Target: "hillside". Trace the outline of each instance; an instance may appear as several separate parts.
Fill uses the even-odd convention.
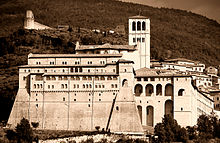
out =
[[[74,53],[74,44],[78,39],[84,44],[99,44],[109,42],[113,44],[125,44],[127,41],[127,34],[123,36],[112,35],[105,37],[106,36],[92,34],[85,30],[84,32],[75,30],[64,33],[56,33],[56,38],[46,32],[30,31],[21,30],[26,10],[32,10],[35,16],[35,20],[40,23],[53,27],[57,27],[57,25],[69,25],[69,26],[77,29],[81,28],[106,30],[113,29],[119,25],[125,25],[127,30],[128,17],[136,15],[140,12],[141,14],[150,18],[151,22],[151,57],[156,59],[165,58],[170,58],[183,57],[194,60],[198,60],[208,65],[220,65],[220,26],[217,22],[196,14],[190,12],[179,10],[163,8],[155,8],[137,4],[127,3],[111,0],[55,0],[51,1],[47,0],[37,0],[33,1],[21,0],[4,0],[0,2],[0,64],[1,72],[0,83],[0,109],[7,109],[1,112],[3,115],[0,120],[7,119],[9,113],[15,96],[17,91],[18,83],[18,75],[17,66],[23,64],[27,64],[27,55],[29,52],[38,53]],[[49,44],[46,42],[49,40]]]

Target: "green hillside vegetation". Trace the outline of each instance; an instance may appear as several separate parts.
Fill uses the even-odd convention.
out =
[[[151,21],[151,57],[157,59],[173,58],[182,57],[203,62],[207,65],[220,65],[220,25],[215,21],[202,16],[185,11],[165,8],[155,8],[137,4],[127,3],[111,0],[55,0],[51,1],[47,0],[37,0],[33,1],[21,0],[0,1],[0,65],[1,70],[0,83],[0,105],[2,116],[0,116],[0,120],[7,120],[13,102],[18,88],[18,65],[27,64],[27,57],[28,53],[74,53],[75,42],[79,41],[83,44],[100,44],[109,42],[113,44],[127,44],[127,35],[119,35],[115,34],[111,35],[105,35],[92,33],[89,29],[99,29],[106,31],[114,28],[119,25],[124,25],[127,31],[128,17],[139,14],[149,17]],[[37,22],[53,27],[57,27],[57,25],[68,25],[72,28],[65,32],[59,31],[50,31],[22,30],[26,10],[32,10]]]

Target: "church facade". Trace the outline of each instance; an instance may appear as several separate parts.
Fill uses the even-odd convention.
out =
[[[170,70],[160,69],[150,69],[150,19],[140,16],[129,17],[129,45],[112,45],[108,44],[100,45],[84,45],[76,44],[76,54],[29,54],[28,59],[28,65],[19,66],[19,88],[8,122],[8,126],[15,127],[23,117],[27,118],[31,122],[39,123],[39,129],[66,130],[74,130],[89,131],[94,130],[97,126],[113,132],[143,133],[143,127],[146,126],[154,127],[157,123],[161,122],[164,115],[169,114],[174,117],[181,126],[190,126],[195,125],[199,115],[204,114],[210,114],[214,107],[213,100],[199,91],[192,83],[192,76],[175,72]]]

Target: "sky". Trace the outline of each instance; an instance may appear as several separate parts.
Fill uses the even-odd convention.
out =
[[[121,0],[127,2],[131,2],[143,4],[156,7],[163,7],[179,9],[190,11],[195,13],[203,15],[211,19],[217,20],[219,24],[220,22],[220,0]]]

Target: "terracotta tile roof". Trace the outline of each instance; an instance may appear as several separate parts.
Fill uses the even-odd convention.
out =
[[[135,63],[133,61],[124,59],[120,59],[116,62],[119,63]]]
[[[176,72],[172,70],[168,70],[154,69],[144,68],[140,68],[142,69],[139,69],[135,71],[136,75],[136,77],[161,77],[165,76],[163,77],[172,76],[170,77],[175,76],[191,76],[189,75],[181,74]]]
[[[80,50],[89,50],[104,49],[111,49],[126,50],[136,50],[136,46],[126,45],[112,45],[108,43],[101,45],[79,45],[79,47],[75,49],[77,50],[75,51]]]
[[[28,58],[78,58],[83,57],[81,58],[90,57],[120,57],[123,55],[121,54],[30,54],[29,53]]]

